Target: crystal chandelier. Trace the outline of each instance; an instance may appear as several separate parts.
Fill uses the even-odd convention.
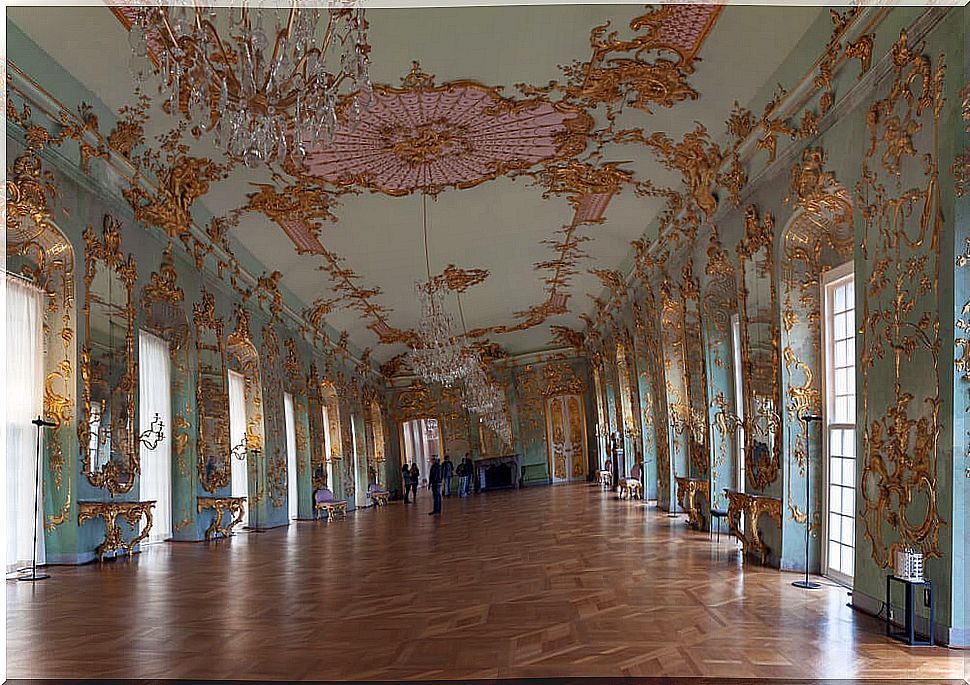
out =
[[[422,305],[422,314],[418,324],[417,332],[420,342],[410,351],[409,360],[413,369],[426,383],[442,383],[449,387],[464,374],[466,365],[463,347],[452,335],[452,318],[445,310],[443,304],[443,296],[447,288],[447,284],[430,279],[426,282],[416,284],[416,291]]]
[[[167,96],[168,111],[183,113],[201,133],[213,127],[217,146],[224,147],[229,157],[242,160],[250,168],[275,160],[282,163],[289,153],[299,163],[311,147],[328,145],[334,137],[342,95],[354,94],[345,113],[352,128],[374,99],[368,72],[367,22],[357,0],[339,0],[327,9],[295,6],[276,16],[272,40],[264,27],[264,17],[271,17],[269,10],[252,10],[243,5],[232,6],[222,20],[229,25],[220,33],[214,7],[146,6],[137,8],[129,36],[132,75],[141,82],[155,70],[159,75],[158,94]],[[157,71],[148,56],[148,37],[156,38],[159,64]]]
[[[421,304],[421,316],[418,323],[417,332],[418,341],[409,353],[409,362],[416,373],[427,383],[441,383],[449,387],[467,372],[467,357],[464,346],[452,333],[453,323],[451,315],[444,308],[444,296],[448,290],[447,283],[443,279],[431,277],[428,237],[427,197],[423,196],[423,221],[427,276],[427,281],[416,284],[415,289]]]
[[[511,424],[505,395],[497,384],[489,380],[483,360],[470,344],[465,346],[464,351],[462,402],[466,408],[479,416],[479,421],[495,432],[505,445],[511,445]],[[456,295],[464,339],[468,340],[468,336],[461,301],[461,291],[457,290]]]

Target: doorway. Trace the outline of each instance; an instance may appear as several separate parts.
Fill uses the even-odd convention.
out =
[[[553,483],[560,483],[575,480],[584,480],[587,476],[587,456],[585,414],[582,399],[579,395],[560,395],[546,399],[546,414],[548,451],[550,477]]]
[[[403,446],[401,453],[405,464],[418,464],[419,474],[419,484],[425,484],[430,468],[430,462],[441,454],[441,438],[438,419],[433,418],[421,418],[403,422],[401,431]]]

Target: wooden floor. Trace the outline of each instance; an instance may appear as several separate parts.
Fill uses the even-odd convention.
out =
[[[303,522],[261,534],[241,534],[221,543],[172,543],[154,546],[133,560],[50,569],[53,578],[36,584],[7,582],[8,677],[13,678],[157,678],[319,680],[478,679],[572,676],[695,676],[768,679],[811,678],[960,679],[965,653],[938,648],[907,648],[881,635],[881,622],[848,609],[846,589],[830,585],[811,593],[791,587],[792,575],[741,563],[734,541],[723,536],[719,544],[640,503],[627,503],[586,484],[446,499],[442,518],[427,516],[431,499],[361,511],[333,524]]]

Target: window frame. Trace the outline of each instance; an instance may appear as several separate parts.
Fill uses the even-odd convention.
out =
[[[853,440],[857,443],[857,385],[858,361],[854,352],[849,356],[853,359],[851,379],[853,390],[852,423],[834,421],[835,412],[834,321],[835,316],[833,299],[835,290],[850,281],[853,285],[853,300],[850,305],[853,316],[852,334],[843,340],[857,337],[854,262],[850,261],[826,272],[820,280],[822,314],[820,318],[822,331],[821,362],[823,370],[821,376],[823,407],[822,440],[822,466],[819,470],[822,482],[822,513],[820,520],[822,530],[820,556],[822,574],[842,584],[851,586],[854,578],[857,537],[856,533],[858,502],[855,501],[852,511],[852,526],[853,574],[846,574],[839,563],[839,568],[832,568],[829,548],[832,542],[830,520],[832,515],[830,491],[832,484],[832,459],[831,436],[833,430],[853,430]],[[858,467],[858,452],[854,449],[852,459],[855,472]],[[858,474],[854,473],[852,490],[858,494]],[[835,540],[840,547],[849,547],[840,540]],[[845,517],[845,513],[837,512],[838,516]]]

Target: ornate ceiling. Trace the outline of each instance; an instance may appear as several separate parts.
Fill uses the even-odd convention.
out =
[[[314,326],[326,326],[382,364],[404,351],[419,311],[412,284],[425,276],[421,197],[428,195],[431,268],[457,293],[470,334],[511,354],[568,346],[600,293],[630,268],[632,248],[675,191],[691,193],[691,182],[680,160],[697,153],[719,163],[726,119],[736,101],[745,105],[759,92],[817,16],[819,8],[673,5],[654,10],[630,4],[369,10],[374,105],[355,129],[340,126],[332,147],[311,150],[303,162],[254,171],[228,162],[207,140],[176,129],[177,120],[152,103],[128,117],[159,152],[139,157],[169,188],[157,197],[128,197],[147,221],[160,225],[192,216],[211,236],[253,256],[269,275],[278,270],[283,292]],[[113,111],[138,105],[127,69],[127,32],[123,9],[106,7],[8,8],[8,18]],[[695,197],[696,205],[705,212],[705,197]]]

